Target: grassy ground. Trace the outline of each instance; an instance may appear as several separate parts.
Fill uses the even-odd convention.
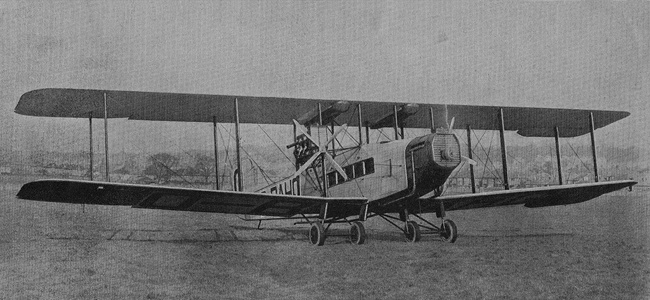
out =
[[[302,299],[306,298],[323,299],[525,299],[650,299],[650,260],[648,196],[617,196],[572,206],[538,210],[519,208],[492,209],[449,213],[459,226],[460,236],[456,244],[446,244],[426,235],[421,243],[411,244],[404,242],[402,236],[378,220],[371,220],[366,224],[370,234],[368,244],[359,246],[349,244],[342,238],[330,237],[323,248],[312,246],[304,238],[305,229],[277,224],[260,231],[232,216],[86,206],[83,212],[80,206],[22,201],[13,199],[14,191],[5,191],[0,200],[0,289],[6,299]]]

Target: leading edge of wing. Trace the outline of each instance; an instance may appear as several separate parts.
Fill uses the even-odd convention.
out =
[[[551,186],[531,188],[495,191],[470,194],[441,196],[436,198],[433,197],[420,200],[434,200],[425,202],[444,203],[445,209],[449,211],[512,205],[523,205],[527,207],[540,207],[572,204],[587,201],[600,196],[604,194],[635,185],[637,182],[630,180],[617,181]],[[435,211],[437,205],[431,203],[429,210]]]
[[[302,213],[319,213],[321,203],[326,203],[343,208],[350,206],[354,209],[354,214],[358,214],[358,206],[368,203],[366,198],[352,197],[323,197],[273,194],[171,187],[90,181],[57,179],[48,179],[31,182],[24,184],[17,195],[18,199],[66,203],[108,205],[122,205],[140,208],[145,208],[188,211],[287,217]]]
[[[456,127],[477,130],[500,130],[498,114],[503,111],[504,126],[506,131],[515,131],[522,136],[535,137],[554,137],[558,127],[560,137],[574,137],[589,133],[590,115],[593,115],[594,129],[601,128],[628,116],[630,112],[574,109],[465,105],[424,103],[292,98],[150,92],[52,88],[31,90],[22,95],[14,111],[19,114],[33,116],[75,118],[104,117],[104,99],[107,105],[106,116],[110,118],[127,118],[132,120],[235,123],[234,112],[234,99],[238,100],[240,122],[254,124],[292,124],[293,119],[298,120],[321,105],[323,109],[345,101],[347,109],[333,118],[335,122],[352,126],[358,126],[357,105],[361,107],[362,124],[385,124],[379,127],[393,127],[392,122],[381,122],[390,118],[395,108],[399,110],[407,104],[411,104],[412,115],[405,116],[400,121],[405,128],[430,128],[432,116],[433,123],[440,126],[449,122],[448,118],[455,118]]]

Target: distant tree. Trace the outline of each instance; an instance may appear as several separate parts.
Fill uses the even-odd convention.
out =
[[[118,174],[137,174],[138,172],[138,168],[136,160],[134,157],[127,157],[124,161],[114,172]]]
[[[45,167],[45,153],[40,151],[32,151],[31,153],[30,151],[28,158],[30,166],[31,165],[37,167]]]
[[[546,175],[551,176],[553,175],[555,170],[553,162],[549,161],[545,161],[542,165],[538,166],[533,166],[532,168],[533,172]]]
[[[625,147],[626,148],[619,147],[610,146],[602,148],[602,156],[606,157],[612,164],[623,165],[637,165],[640,158],[640,152],[635,146]]]
[[[156,181],[160,184],[168,182],[175,173],[175,169],[179,162],[179,158],[171,154],[167,153],[160,153],[152,155],[148,159],[148,166],[144,169],[144,174],[147,175],[153,176]]]
[[[193,156],[194,164],[191,168],[193,175],[197,175],[203,177],[205,183],[208,183],[209,179],[215,174],[214,169],[215,167],[214,158],[203,154],[196,154]]]

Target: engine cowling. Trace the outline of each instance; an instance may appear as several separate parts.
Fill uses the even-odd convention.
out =
[[[454,134],[446,133],[434,133],[416,138],[411,141],[406,148],[406,163],[408,172],[407,176],[409,189],[413,189],[413,176],[415,176],[415,186],[417,195],[423,195],[443,185],[452,172],[461,163],[460,144],[458,139]]]

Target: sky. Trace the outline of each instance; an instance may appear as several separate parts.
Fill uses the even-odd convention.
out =
[[[19,116],[12,111],[21,95],[29,90],[51,87],[331,99],[508,106],[549,107],[630,111],[630,117],[597,131],[597,143],[643,148],[643,157],[649,161],[650,131],[647,120],[650,115],[650,5],[646,2],[542,2],[320,1],[0,1],[0,63],[2,70],[0,81],[0,139],[14,150],[35,149],[40,144],[81,147],[86,144],[88,121]],[[210,125],[110,121],[116,142],[110,147],[135,147],[128,150],[168,146],[164,140],[174,144],[211,144]]]

